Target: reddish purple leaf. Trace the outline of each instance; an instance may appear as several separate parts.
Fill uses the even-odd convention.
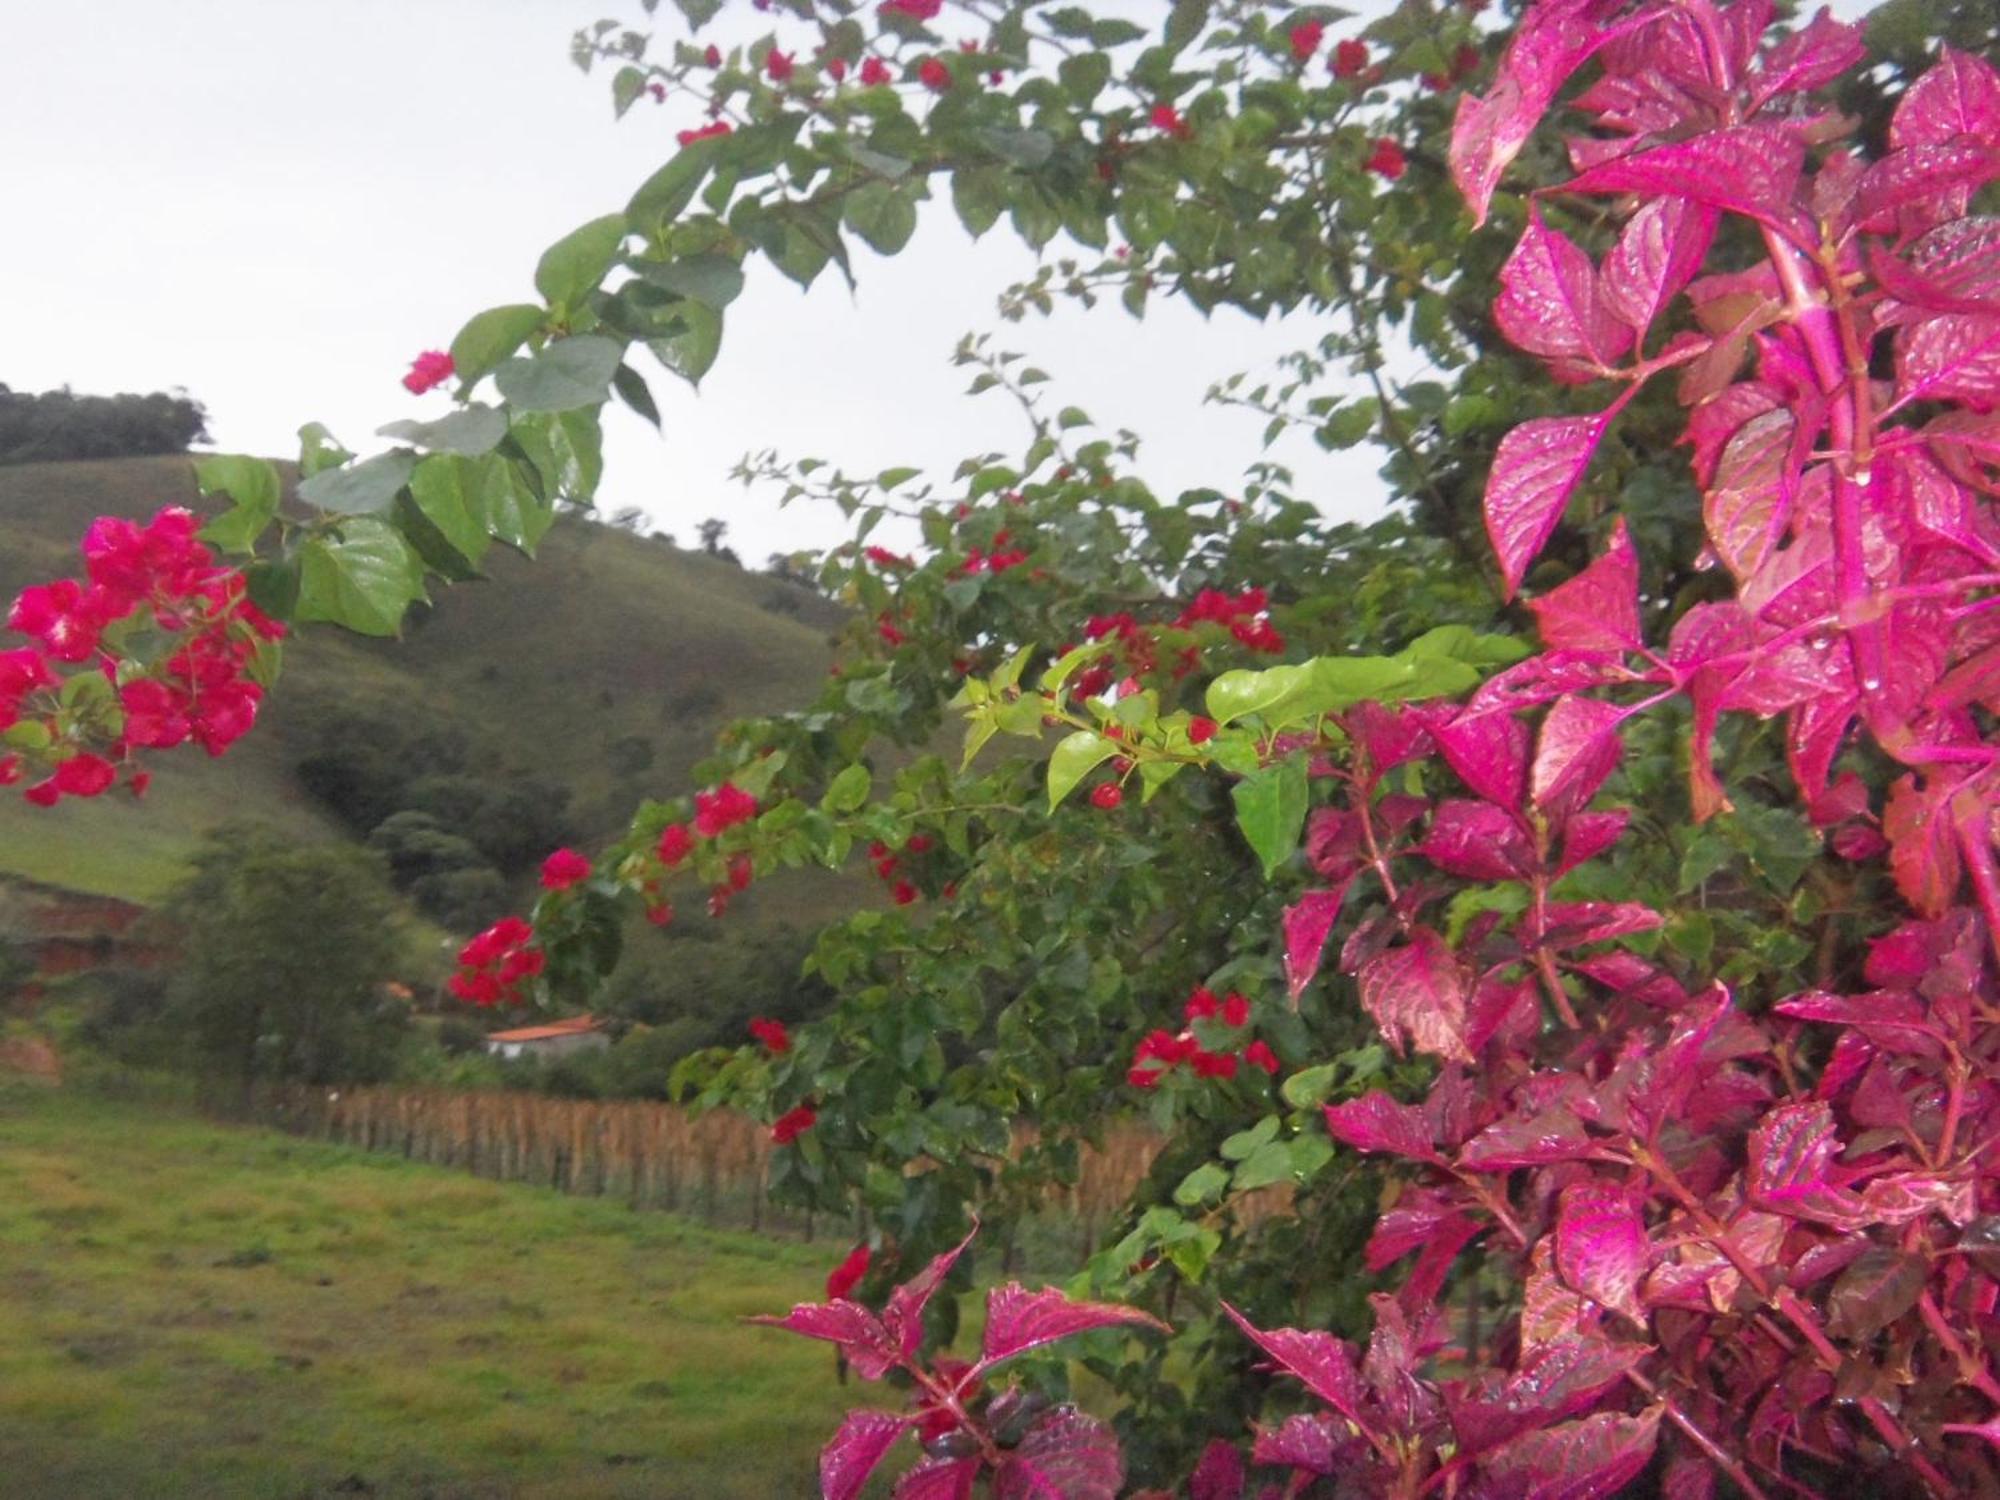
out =
[[[1530,776],[1531,797],[1536,806],[1553,816],[1566,816],[1583,808],[1616,766],[1623,748],[1618,728],[1631,711],[1601,700],[1571,696],[1558,700],[1543,720]]]
[[[1107,1426],[1067,1405],[1050,1410],[1030,1428],[1018,1446],[1005,1455],[993,1477],[993,1500],[1114,1500],[1125,1476],[1118,1443]]]
[[[1304,893],[1284,914],[1285,966],[1291,1000],[1295,1008],[1302,993],[1315,976],[1321,963],[1326,941],[1338,917],[1349,882],[1344,881],[1336,886]]]
[[[1544,642],[1550,649],[1616,656],[1642,648],[1638,611],[1638,562],[1622,518],[1616,524],[1606,551],[1575,577],[1529,603]]]
[[[1437,1159],[1430,1131],[1419,1109],[1399,1102],[1378,1090],[1356,1099],[1323,1108],[1329,1132],[1344,1144],[1365,1153],[1384,1152],[1416,1160],[1433,1161]]]
[[[1461,1167],[1477,1171],[1503,1171],[1593,1158],[1597,1152],[1578,1117],[1566,1106],[1560,1105],[1526,1114],[1509,1115],[1491,1125],[1467,1142],[1457,1159]]]
[[[1928,1280],[1929,1266],[1924,1257],[1910,1251],[1877,1244],[1868,1246],[1836,1282],[1827,1298],[1827,1331],[1832,1337],[1865,1343],[1914,1308]]]
[[[1511,811],[1523,810],[1532,735],[1526,725],[1505,711],[1463,713],[1435,730],[1437,745],[1454,772],[1478,795]]]
[[[1632,153],[1597,165],[1572,180],[1565,190],[1578,193],[1662,195],[1679,196],[1787,230],[1797,216],[1791,205],[1804,163],[1804,150],[1796,130],[1780,125],[1752,123],[1708,131],[1685,140]]]
[[[1956,830],[1946,808],[1955,786],[1939,777],[1928,778],[1920,789],[1913,777],[1905,776],[1893,783],[1883,814],[1882,831],[1890,843],[1890,866],[1900,893],[1922,917],[1937,918],[1950,908],[1956,896],[1962,877]]]
[[[894,1490],[891,1500],[970,1500],[981,1465],[977,1458],[960,1459],[926,1459],[905,1473]]]
[[[1645,1468],[1654,1450],[1661,1409],[1653,1406],[1636,1418],[1605,1412],[1522,1436],[1494,1453],[1484,1464],[1485,1484],[1479,1491],[1483,1500],[1596,1500],[1616,1494]]]
[[[1507,598],[1516,592],[1529,567],[1543,549],[1585,473],[1610,420],[1630,396],[1630,390],[1610,409],[1597,415],[1530,419],[1509,431],[1498,446],[1484,493],[1484,512],[1487,531],[1502,570]]]
[[[853,1500],[863,1489],[872,1473],[910,1423],[909,1417],[879,1411],[859,1410],[850,1412],[835,1435],[821,1452],[819,1467],[822,1500]]]
[[[1544,225],[1537,208],[1531,206],[1528,226],[1500,273],[1502,290],[1494,304],[1494,316],[1503,335],[1520,348],[1545,357],[1575,360],[1591,366],[1609,366],[1629,348],[1634,334],[1606,308],[1599,293],[1597,273],[1588,256],[1568,238]]]
[[[1473,880],[1512,880],[1528,878],[1535,869],[1535,854],[1517,820],[1495,803],[1469,799],[1449,799],[1438,804],[1424,839],[1409,850],[1451,874]]]
[[[1551,903],[1545,909],[1541,925],[1527,934],[1533,942],[1558,949],[1572,948],[1659,928],[1665,921],[1657,911],[1641,903],[1578,902],[1574,903]]]
[[[1467,976],[1457,957],[1434,930],[1418,926],[1407,945],[1379,953],[1361,966],[1358,979],[1362,1002],[1392,1045],[1400,1051],[1406,1039],[1418,1049],[1449,1060],[1472,1062],[1464,1037],[1465,1005],[1469,987]]]
[[[1521,1371],[1509,1377],[1489,1376],[1485,1389],[1471,1388],[1457,1395],[1447,1386],[1446,1399],[1461,1453],[1474,1454],[1487,1451],[1527,1431],[1581,1414],[1603,1397],[1640,1363],[1646,1351],[1641,1345],[1614,1345],[1602,1337],[1569,1335],[1556,1340]]]
[[[1984,409],[2000,403],[2000,315],[1946,314],[1928,318],[1901,332],[1896,343],[1898,404],[1919,400],[1954,401]]]
[[[1561,856],[1555,872],[1559,875],[1564,874],[1602,853],[1614,845],[1622,835],[1630,818],[1630,811],[1622,808],[1608,811],[1579,813],[1569,818],[1565,825]]]
[[[1912,206],[1931,207],[1942,197],[1954,211],[1965,196],[2000,173],[2000,151],[1968,139],[1948,143],[1905,147],[1874,162],[1860,178],[1855,191],[1854,216],[1861,226],[1877,233],[1895,233],[1899,212]],[[1924,223],[1937,221],[1934,213],[1925,217]],[[1956,219],[1956,211],[1943,216]]]
[[[1770,1111],[1749,1138],[1745,1190],[1751,1202],[1777,1213],[1852,1227],[1863,1221],[1858,1199],[1831,1181],[1830,1172],[1838,1144],[1830,1108],[1823,1102],[1781,1105]]]
[[[1059,1288],[1049,1287],[1031,1291],[1011,1281],[989,1292],[981,1364],[986,1367],[1041,1346],[1091,1330],[1115,1326],[1149,1327],[1164,1332],[1168,1326],[1139,1309],[1109,1304],[1071,1301]]]
[[[1641,336],[1696,274],[1707,255],[1720,218],[1716,208],[1681,197],[1650,198],[1634,213],[1602,265],[1602,296],[1605,306]]]
[[[976,1222],[965,1238],[953,1249],[937,1256],[917,1275],[893,1290],[884,1309],[883,1324],[898,1353],[905,1359],[914,1357],[922,1342],[924,1310],[952,1267],[969,1246],[977,1231]]]
[[[2000,77],[1991,65],[1976,56],[1945,47],[1938,62],[1909,87],[1898,104],[1890,126],[1891,148],[1944,143],[1962,137],[1989,142],[2000,138]]]
[[[1246,1478],[1242,1454],[1236,1446],[1222,1439],[1215,1439],[1208,1444],[1189,1479],[1189,1500],[1243,1500]]]
[[[1780,408],[1752,418],[1723,444],[1714,475],[1703,496],[1704,518],[1711,547],[1722,562],[1739,581],[1758,570],[1782,535],[1798,477],[1790,470],[1797,423],[1792,411]]]
[[[1834,20],[1824,6],[1811,21],[1779,42],[1769,53],[1753,91],[1753,109],[1782,94],[1808,92],[1833,81],[1863,59],[1867,51],[1861,26]]]
[[[1562,1195],[1556,1231],[1556,1266],[1565,1281],[1573,1288],[1638,1323],[1645,1321],[1636,1290],[1651,1261],[1651,1250],[1643,1221],[1625,1190],[1602,1180],[1591,1179],[1571,1184]]]
[[[899,1361],[898,1345],[872,1311],[852,1301],[838,1300],[828,1304],[799,1304],[783,1317],[763,1315],[747,1319],[754,1323],[782,1328],[808,1337],[836,1343],[851,1366],[866,1379],[878,1379]]]
[[[1927,232],[1910,246],[1903,261],[1882,253],[1872,257],[1872,266],[1888,291],[1900,301],[1926,310],[1943,312],[1990,313],[2000,306],[2000,217],[1979,217],[1954,220]],[[1908,320],[1908,312],[1899,312],[1899,320]]]
[[[1282,1328],[1268,1331],[1258,1329],[1225,1301],[1224,1310],[1241,1331],[1286,1371],[1301,1381],[1312,1393],[1365,1431],[1371,1428],[1365,1417],[1366,1397],[1351,1345],[1329,1333]]]
[[[1338,1420],[1325,1414],[1300,1414],[1288,1417],[1278,1429],[1258,1429],[1251,1460],[1257,1465],[1290,1467],[1314,1475],[1325,1476],[1333,1473],[1340,1450],[1355,1441]]]
[[[1892,1055],[1907,1055],[1942,1060],[1945,1054],[1943,1030],[1929,1022],[1929,1008],[1912,995],[1894,992],[1880,992],[1859,996],[1847,996],[1813,990],[1787,999],[1774,1006],[1775,1013],[1792,1018],[1852,1027],[1860,1031],[1872,1045]]]

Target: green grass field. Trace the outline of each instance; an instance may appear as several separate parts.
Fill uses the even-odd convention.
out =
[[[812,1296],[838,1249],[705,1230],[680,1220],[194,1118],[171,1109],[0,1085],[0,1493],[14,1500],[371,1496],[407,1500],[781,1499],[814,1495],[814,1455],[849,1404],[889,1404],[886,1389],[835,1385],[829,1349],[737,1321]]]

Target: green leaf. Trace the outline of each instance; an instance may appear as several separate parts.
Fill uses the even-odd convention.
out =
[[[469,387],[515,352],[542,326],[547,315],[542,306],[515,304],[488,309],[473,316],[453,339],[450,349],[457,378]]]
[[[612,90],[615,117],[622,118],[645,90],[647,80],[643,70],[629,65],[620,69],[613,79]]]
[[[504,412],[494,407],[475,403],[433,421],[423,422],[407,420],[390,423],[379,429],[377,435],[398,439],[418,448],[475,456],[491,451],[507,434],[507,422]]]
[[[1204,1164],[1186,1176],[1173,1192],[1174,1201],[1183,1207],[1194,1208],[1219,1197],[1229,1183],[1230,1173],[1227,1168],[1213,1162]]]
[[[1048,786],[1051,811],[1055,809],[1083,778],[1098,766],[1118,753],[1117,743],[1091,731],[1083,730],[1070,734],[1057,744],[1049,763]]]
[[[724,309],[739,296],[745,284],[744,272],[736,261],[724,255],[703,253],[666,262],[644,261],[635,263],[634,269],[645,281],[719,311]]]
[[[644,378],[628,364],[621,364],[613,375],[613,389],[627,406],[657,429],[661,428],[661,415]]]
[[[1205,28],[1209,19],[1211,0],[1175,0],[1164,30],[1165,47],[1176,53],[1185,49]]]
[[[680,317],[687,326],[680,334],[648,341],[648,347],[665,368],[698,387],[700,380],[712,366],[719,352],[723,327],[723,314],[701,302],[689,301],[680,310]]]
[[[1285,1078],[1280,1088],[1280,1094],[1287,1104],[1299,1109],[1309,1109],[1324,1102],[1331,1095],[1339,1069],[1338,1063],[1327,1063],[1304,1069]]]
[[[476,479],[477,469],[455,458],[435,455],[419,464],[408,485],[415,506],[450,546],[475,568],[492,540],[476,488],[468,490],[468,482]]]
[[[690,142],[641,185],[627,205],[625,217],[633,230],[650,236],[657,235],[686,209],[717,159],[720,139],[711,137]]]
[[[891,183],[870,182],[850,193],[845,201],[843,218],[848,227],[881,254],[892,255],[901,250],[916,229],[917,210],[908,193]]]
[[[502,396],[517,409],[533,412],[563,411],[600,404],[606,399],[611,381],[622,359],[624,347],[616,340],[599,335],[578,335],[552,342],[533,357],[510,359],[498,368],[495,378]]]
[[[954,209],[969,234],[976,240],[995,224],[1006,205],[1005,176],[1001,169],[993,167],[959,168],[951,176],[951,192]]]
[[[308,479],[321,472],[347,463],[354,456],[337,441],[322,423],[307,423],[299,429],[300,447],[300,479]]]
[[[1295,756],[1249,774],[1231,789],[1239,826],[1261,863],[1267,879],[1296,849],[1305,821],[1309,799],[1305,757]]]
[[[1238,1166],[1231,1181],[1232,1191],[1245,1192],[1269,1186],[1289,1179],[1293,1172],[1293,1150],[1290,1142],[1273,1140],[1261,1146]]]
[[[1221,1144],[1220,1153],[1226,1161],[1243,1162],[1276,1137],[1281,1125],[1280,1119],[1274,1114],[1262,1118],[1253,1126],[1228,1136]]]
[[[234,503],[231,509],[211,519],[201,530],[201,538],[227,551],[245,553],[252,551],[255,542],[279,511],[280,486],[276,471],[268,461],[235,455],[219,455],[198,460],[195,467],[198,489],[204,496],[227,494]]]
[[[372,514],[388,509],[418,463],[415,454],[398,449],[343,468],[326,469],[301,482],[297,489],[301,499],[326,513],[348,515]]]
[[[1111,59],[1103,53],[1091,51],[1065,58],[1058,66],[1057,74],[1060,84],[1073,103],[1080,108],[1088,107],[1109,81],[1112,68]]]
[[[920,474],[922,469],[915,467],[893,467],[880,472],[876,478],[876,485],[885,491],[890,491]]]
[[[554,504],[531,487],[516,464],[496,455],[481,460],[475,483],[469,487],[468,500],[474,500],[492,536],[530,555],[554,521]]]
[[[561,311],[575,308],[603,281],[629,230],[623,212],[592,219],[545,250],[537,265],[534,284],[553,310]]]
[[[851,813],[859,809],[867,800],[872,783],[872,775],[866,765],[857,763],[844,768],[830,783],[820,805],[825,811],[841,814]]]
[[[1259,671],[1233,670],[1221,674],[1210,683],[1205,698],[1208,715],[1222,725],[1253,713],[1259,713],[1298,691],[1310,678],[1309,668],[1304,665],[1284,665]]]
[[[978,139],[994,154],[1014,166],[1033,170],[1046,164],[1054,153],[1055,139],[1046,131],[1038,129],[1021,129],[994,126],[978,131]]]
[[[326,621],[366,635],[395,635],[408,604],[423,598],[421,563],[401,536],[390,526],[377,518],[363,517],[343,523],[338,537],[313,537],[300,546],[300,591],[295,617],[302,621]]]

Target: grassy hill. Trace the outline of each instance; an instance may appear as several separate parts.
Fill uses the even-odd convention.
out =
[[[191,747],[152,757],[156,778],[145,804],[67,802],[47,811],[0,797],[0,871],[95,894],[149,901],[173,883],[191,850],[210,829],[231,818],[258,817],[312,840],[350,836],[305,792],[296,771],[334,715],[364,713],[461,741],[469,775],[540,775],[570,790],[569,817],[581,838],[612,832],[640,798],[688,791],[688,769],[709,751],[717,727],[733,717],[803,705],[822,682],[840,612],[809,592],[709,557],[579,520],[560,522],[533,563],[496,547],[491,580],[444,589],[400,641],[369,641],[323,625],[302,628],[287,645],[285,670],[256,729],[219,761]],[[77,541],[99,514],[145,517],[165,503],[200,508],[189,457],[0,466],[0,598],[31,582],[80,573]],[[743,915],[809,923],[851,898],[812,878],[770,882]]]

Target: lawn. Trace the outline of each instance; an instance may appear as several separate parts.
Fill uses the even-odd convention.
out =
[[[737,1321],[811,1296],[840,1250],[708,1230],[678,1219],[202,1120],[165,1108],[0,1086],[0,1492],[75,1500],[195,1497],[609,1500],[773,1500],[814,1494],[814,1455],[848,1403],[890,1393],[835,1385],[830,1350]]]

